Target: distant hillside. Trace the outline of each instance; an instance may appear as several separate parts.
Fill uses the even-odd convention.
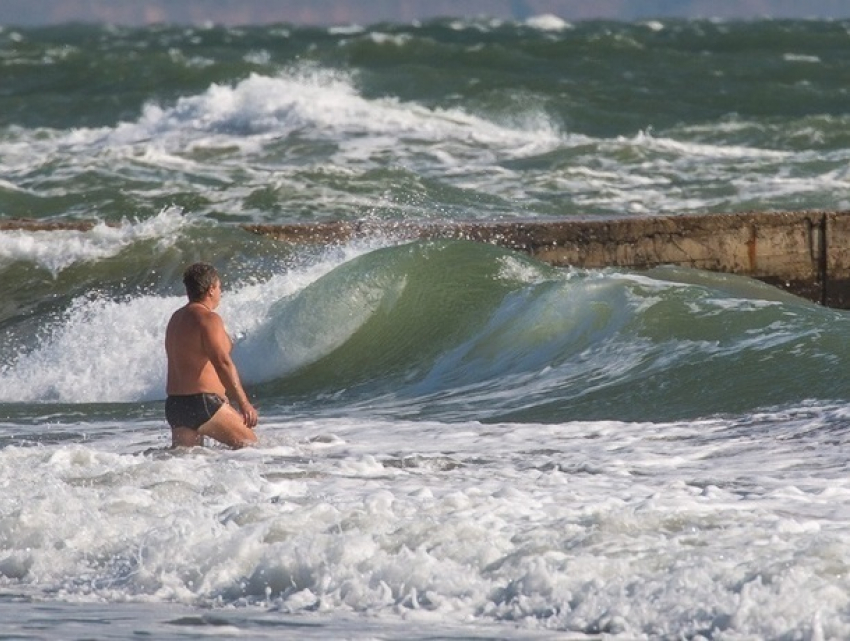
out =
[[[0,0],[0,24],[20,26],[72,22],[98,22],[129,25],[157,23],[202,24],[211,22],[225,25],[262,24],[280,22],[321,25],[340,24],[370,24],[383,21],[402,22],[449,16],[484,16],[519,19],[541,14],[554,14],[568,20],[603,18],[630,20],[657,17],[697,17],[742,18],[775,17],[802,18],[810,17],[831,18],[850,17],[850,1],[846,0],[667,0],[484,0],[153,0]]]

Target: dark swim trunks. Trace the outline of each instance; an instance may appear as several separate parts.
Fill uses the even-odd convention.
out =
[[[225,399],[215,393],[200,393],[189,395],[174,395],[166,397],[165,412],[167,421],[172,428],[183,427],[197,429],[212,418],[225,403]]]

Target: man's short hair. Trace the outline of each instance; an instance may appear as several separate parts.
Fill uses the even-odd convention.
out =
[[[186,268],[183,275],[183,282],[186,288],[186,292],[190,301],[196,301],[204,298],[216,282],[220,280],[217,270],[211,264],[199,262],[193,264]]]

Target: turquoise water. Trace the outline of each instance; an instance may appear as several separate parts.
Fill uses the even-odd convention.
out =
[[[577,23],[539,17],[520,24],[471,19],[339,28],[126,28],[79,26],[0,30],[0,218],[96,223],[90,230],[0,231],[0,610],[0,633],[10,638],[205,638],[210,634],[247,638],[845,638],[850,632],[846,609],[850,494],[845,456],[850,325],[846,312],[821,307],[745,278],[666,267],[645,272],[556,268],[494,246],[457,241],[411,241],[388,234],[326,247],[294,247],[244,231],[240,224],[332,221],[498,221],[848,208],[850,23],[818,21]],[[163,331],[170,313],[183,303],[181,269],[195,259],[215,262],[225,278],[221,314],[235,342],[234,356],[260,414],[260,447],[246,453],[210,448],[177,454],[165,450]]]

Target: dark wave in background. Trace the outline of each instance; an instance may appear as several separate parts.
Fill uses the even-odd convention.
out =
[[[72,26],[0,30],[0,157],[0,216],[121,221],[154,216],[169,205],[218,220],[275,222],[373,218],[487,219],[734,211],[758,209],[844,208],[848,203],[850,49],[847,22],[763,21],[749,23],[697,21],[564,23],[552,18],[520,23],[466,20],[330,29],[290,27],[210,28],[153,27],[142,29]]]
[[[850,22],[796,21],[728,22],[682,21],[632,23],[526,24],[451,20],[415,25],[382,24],[367,28],[230,27],[188,28],[162,26],[139,29],[75,25],[0,31],[4,85],[0,126],[62,128],[111,126],[136,119],[147,103],[166,105],[188,95],[203,93],[212,85],[238,82],[253,74],[272,75],[297,65],[357,73],[358,88],[366,99],[389,97],[434,108],[464,107],[483,115],[514,117],[528,100],[536,101],[562,130],[606,137],[632,134],[649,126],[666,129],[680,124],[712,121],[734,113],[743,118],[846,116],[847,30]]]

